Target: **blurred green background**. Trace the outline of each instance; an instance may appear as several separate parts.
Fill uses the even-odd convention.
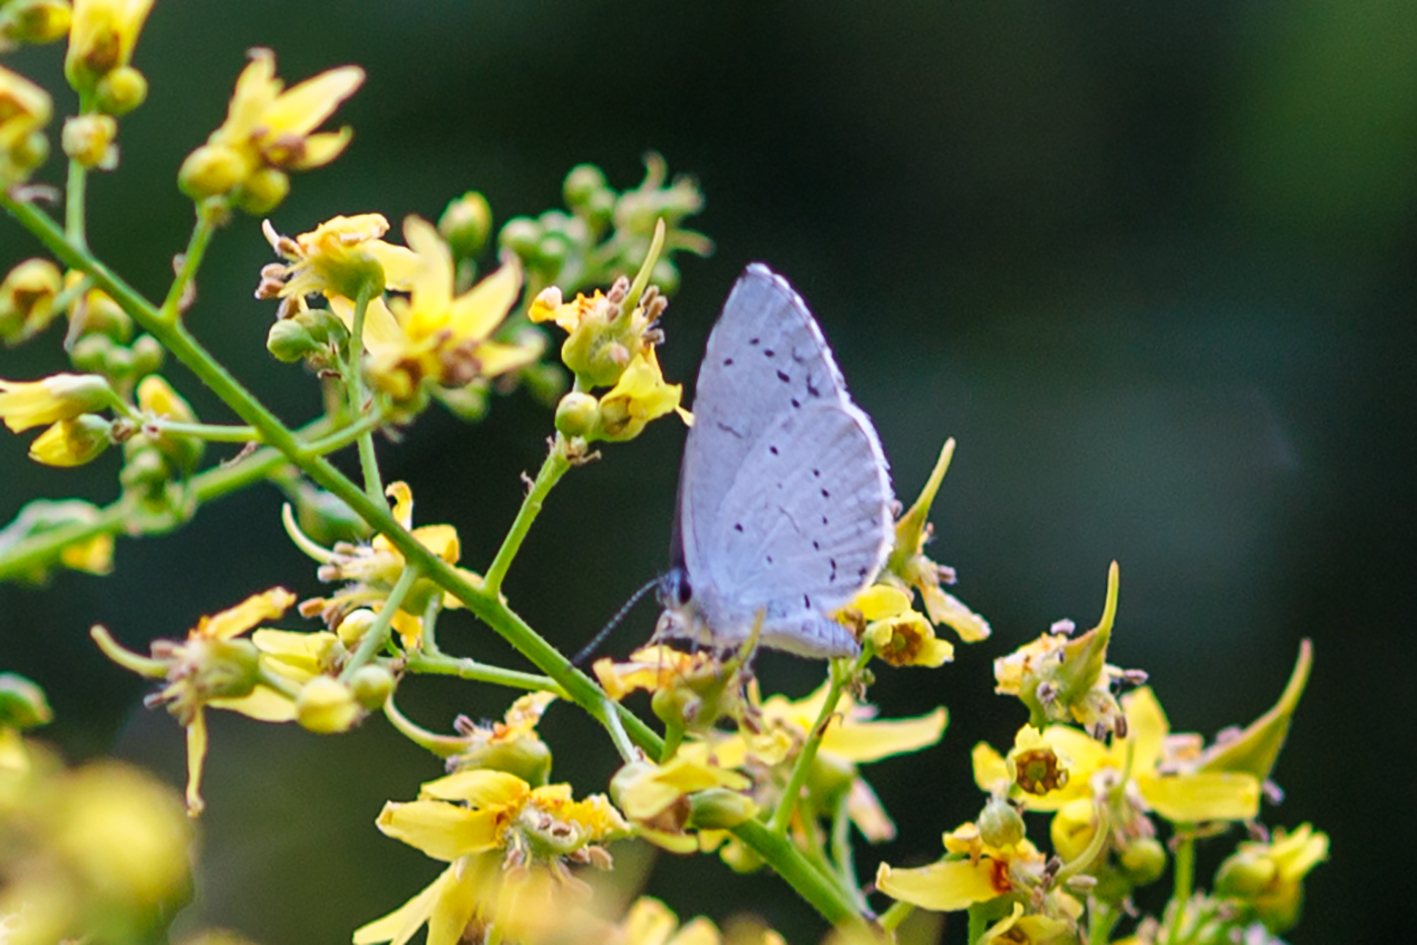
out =
[[[1411,846],[1413,605],[1413,313],[1417,284],[1417,6],[1395,0],[1348,4],[752,3],[158,0],[134,60],[152,82],[149,102],[122,123],[122,169],[91,182],[92,245],[149,297],[161,297],[192,216],[173,184],[180,159],[218,125],[247,47],[270,45],[288,81],[353,61],[370,77],[337,119],[357,129],[348,153],[328,169],[301,177],[272,222],[296,234],[337,213],[436,214],[466,188],[482,189],[500,220],[558,205],[562,175],[577,162],[597,161],[619,188],[637,183],[647,148],[700,179],[709,205],[697,224],[719,244],[711,260],[685,260],[683,287],[666,316],[665,375],[689,382],[722,299],[744,263],[762,259],[791,279],[816,311],[858,401],[876,418],[901,497],[914,497],[947,435],[960,446],[935,508],[935,558],[959,567],[958,595],[993,621],[995,636],[941,670],[884,672],[872,693],[888,717],[948,705],[953,719],[941,747],[867,772],[901,826],[900,840],[860,857],[911,866],[939,855],[939,834],[978,812],[967,752],[979,738],[1006,745],[1024,713],[991,693],[990,661],[1067,616],[1089,627],[1101,609],[1108,561],[1122,563],[1115,663],[1147,669],[1176,729],[1209,732],[1254,718],[1278,696],[1303,636],[1315,639],[1317,667],[1275,777],[1290,796],[1264,816],[1272,826],[1310,821],[1331,833],[1333,862],[1314,873],[1299,942],[1399,939]],[[336,942],[420,889],[440,866],[372,828],[383,799],[408,797],[440,768],[376,720],[346,738],[217,717],[208,769],[198,900],[181,927],[223,923],[266,943]],[[4,665],[44,684],[59,714],[47,735],[77,759],[112,751],[182,783],[182,733],[167,715],[141,709],[142,684],[98,656],[84,632],[100,620],[131,646],[183,633],[198,617],[276,583],[317,595],[313,566],[282,535],[275,490],[263,486],[203,509],[194,524],[170,536],[119,544],[114,576],[59,575],[45,591],[0,586]],[[562,648],[577,649],[629,593],[664,565],[683,430],[667,421],[568,478],[554,494],[505,587],[513,606]],[[542,455],[551,415],[519,393],[471,428],[435,410],[383,454],[387,477],[412,483],[419,521],[457,524],[468,567],[485,567]],[[250,296],[270,252],[255,221],[238,217],[210,252],[191,329],[291,423],[318,410],[317,388],[301,369],[272,362],[262,344],[275,307]],[[684,914],[756,910],[801,944],[821,933],[809,910],[775,879],[736,877],[715,861],[661,859],[649,886]],[[30,464],[24,438],[0,436],[0,522],[33,496],[113,498],[116,458],[70,473]],[[610,744],[573,708],[558,707],[543,725],[561,777],[591,791],[616,767]],[[418,679],[400,697],[418,721],[445,730],[455,713],[499,717],[511,694]],[[27,380],[63,367],[56,335],[0,356],[0,376]],[[520,665],[489,632],[463,614],[444,622],[447,648]],[[821,665],[767,654],[758,666],[766,687],[802,695],[818,682]],[[57,47],[8,55],[4,62],[60,91]],[[209,422],[231,419],[179,366],[166,372]],[[643,606],[608,646],[621,655],[650,633],[653,607]],[[22,229],[0,221],[0,266],[37,250]]]

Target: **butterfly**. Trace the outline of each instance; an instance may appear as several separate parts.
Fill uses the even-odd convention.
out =
[[[663,608],[654,639],[681,638],[721,650],[741,645],[757,627],[759,644],[808,658],[855,656],[861,651],[852,634],[828,615],[852,600],[880,571],[892,543],[892,493],[887,462],[870,418],[852,402],[826,341],[804,301],[781,276],[755,262],[739,277],[709,338],[697,381],[693,424],[688,433],[681,466],[669,572],[658,583],[658,598]]]

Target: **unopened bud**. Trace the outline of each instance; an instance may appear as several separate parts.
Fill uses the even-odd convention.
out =
[[[130,66],[121,66],[110,71],[99,80],[95,88],[95,103],[100,110],[110,115],[121,116],[135,109],[145,101],[148,90],[148,82],[141,72]]]
[[[345,616],[338,626],[336,632],[341,642],[349,649],[354,649],[367,631],[373,624],[377,618],[374,612],[366,608],[361,608],[351,612]]]
[[[687,826],[700,829],[732,829],[758,814],[758,805],[747,795],[724,788],[711,788],[690,795],[690,813]]]
[[[555,418],[556,429],[568,437],[584,437],[595,429],[599,414],[599,402],[594,396],[584,392],[572,391],[563,397],[557,407]]]
[[[1155,837],[1143,837],[1129,843],[1120,852],[1118,859],[1119,865],[1129,880],[1136,885],[1146,885],[1158,879],[1165,870],[1167,863],[1167,855],[1164,847]]]
[[[62,38],[69,32],[71,20],[71,8],[65,0],[13,0],[5,6],[5,14],[9,22],[6,28],[8,37],[19,43],[42,44]]]
[[[305,325],[295,318],[277,320],[269,330],[266,345],[267,349],[277,360],[287,363],[293,363],[318,350],[319,346]]]
[[[102,417],[91,414],[85,414],[77,417],[60,421],[52,425],[31,443],[29,454],[30,458],[42,464],[57,467],[73,467],[86,464],[101,455],[111,443],[111,422]]]
[[[438,222],[439,231],[447,242],[456,259],[474,259],[485,246],[492,229],[493,218],[489,203],[480,192],[470,191],[449,203]]]
[[[43,690],[29,679],[14,673],[2,673],[0,677],[0,726],[22,730],[41,726],[52,720],[53,714]]]
[[[392,674],[386,668],[376,665],[366,665],[357,670],[350,679],[350,684],[356,700],[366,709],[372,711],[381,710],[394,689],[395,680]]]
[[[284,172],[271,168],[263,168],[248,176],[235,194],[235,201],[238,206],[252,216],[264,216],[276,208],[288,195],[290,188],[289,178]]]
[[[332,677],[321,675],[313,678],[303,687],[295,702],[297,722],[306,729],[321,734],[337,734],[348,730],[359,720],[363,713],[360,705],[351,689]]]
[[[183,193],[198,200],[227,194],[246,178],[249,170],[245,161],[235,150],[223,145],[203,145],[194,150],[184,161],[179,171],[178,184]]]
[[[1020,842],[1025,836],[1025,825],[1019,811],[1005,799],[992,795],[977,820],[981,837],[986,844],[997,847],[1011,846]]]
[[[517,217],[508,221],[499,233],[499,245],[514,252],[524,260],[531,260],[535,255],[537,246],[543,234],[542,227],[535,221],[526,217]]]

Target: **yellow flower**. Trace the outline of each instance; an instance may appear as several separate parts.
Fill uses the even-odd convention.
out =
[[[635,354],[612,389],[601,397],[597,428],[586,436],[587,440],[625,441],[638,436],[647,423],[678,409],[682,393],[682,386],[666,384],[652,347]]]
[[[1034,777],[1032,783],[1043,790],[1040,794],[1023,789],[1016,795],[1028,810],[1055,811],[1074,800],[1091,798],[1098,792],[1093,780],[1099,773],[1110,771],[1118,778],[1127,769],[1143,800],[1162,817],[1174,823],[1248,820],[1257,816],[1260,795],[1258,779],[1248,773],[1199,771],[1194,737],[1171,736],[1164,712],[1150,689],[1144,687],[1124,696],[1121,703],[1127,718],[1127,738],[1114,738],[1110,746],[1074,728],[1054,724],[1032,734],[1021,733],[1013,755],[1013,766],[991,748],[981,742],[974,750],[975,781],[985,791],[997,791],[1001,785],[1016,784],[1021,761],[1039,763],[1046,753],[1051,754],[1065,776],[1053,776],[1056,787],[1047,790],[1047,779]]]
[[[1030,709],[1032,725],[1040,727],[1047,722],[1076,722],[1098,736],[1111,732],[1125,737],[1127,721],[1112,692],[1113,685],[1121,680],[1140,681],[1131,674],[1105,662],[1116,613],[1119,588],[1119,568],[1114,560],[1109,569],[1107,594],[1101,619],[1096,627],[1072,639],[1067,631],[1055,632],[1051,630],[1007,656],[995,660],[996,693],[1014,695]]]
[[[858,612],[867,623],[862,638],[871,642],[876,656],[894,666],[918,665],[934,668],[953,658],[954,652],[952,644],[937,638],[929,621],[911,607],[910,595],[894,586],[878,584],[864,589],[846,609]]]
[[[1019,888],[1038,888],[1043,884],[1046,859],[1025,839],[1016,844],[995,847],[984,842],[975,823],[967,823],[943,836],[947,857],[929,866],[912,869],[896,869],[883,862],[879,867],[876,882],[877,888],[893,898],[933,911],[955,911],[1008,894]]]
[[[320,294],[354,299],[365,289],[372,300],[387,288],[407,289],[419,264],[417,258],[410,249],[383,242],[381,238],[390,228],[387,219],[376,212],[350,217],[336,216],[322,223],[313,231],[291,238],[279,235],[267,220],[263,224],[263,231],[275,252],[289,261],[285,264],[270,264],[262,270],[262,280],[256,291],[257,298],[281,298],[280,318],[288,317],[307,295]]]
[[[93,90],[97,82],[115,70],[128,66],[139,34],[152,7],[152,0],[74,0],[68,49],[65,61],[65,74],[71,85],[80,92]]]
[[[78,375],[61,373],[33,382],[13,382],[0,379],[0,416],[12,432],[20,432],[35,426],[52,424],[74,418],[109,405],[113,399],[113,393],[106,379],[96,374]]]
[[[374,385],[398,401],[414,396],[425,379],[444,388],[460,388],[480,377],[495,377],[534,362],[541,352],[538,344],[505,344],[490,339],[520,295],[522,276],[516,257],[508,256],[501,268],[461,295],[455,295],[455,265],[450,249],[430,224],[412,215],[404,221],[404,235],[416,259],[403,286],[411,291],[409,300],[396,299],[387,306],[377,298],[366,309],[362,341],[372,357],[367,368]],[[330,306],[348,328],[353,325],[353,304],[346,298],[333,298]]]
[[[749,647],[723,660],[708,651],[688,654],[663,645],[652,645],[633,652],[626,663],[614,663],[608,658],[597,660],[592,669],[610,697],[617,701],[633,691],[643,689],[653,694],[652,706],[657,715],[670,725],[696,732],[709,731],[720,718],[743,719],[753,711],[743,697],[745,678],[742,670]]]
[[[933,537],[933,528],[928,521],[930,510],[953,453],[956,442],[951,439],[946,441],[933,471],[916,502],[896,521],[894,546],[887,563],[886,571],[920,592],[927,613],[934,624],[946,624],[956,631],[964,642],[978,642],[988,637],[992,631],[988,622],[941,588],[941,582],[954,583],[954,573],[952,569],[937,564],[924,554],[924,547]]]
[[[552,759],[550,750],[535,730],[547,708],[556,698],[553,693],[537,692],[519,697],[506,712],[503,721],[481,727],[465,716],[459,716],[454,725],[461,737],[456,740],[459,750],[449,756],[449,768],[456,770],[483,768],[504,771],[517,775],[534,786],[547,784]]]
[[[1241,842],[1235,853],[1224,862],[1217,873],[1216,892],[1219,896],[1241,900],[1270,931],[1280,934],[1297,924],[1303,898],[1302,880],[1321,862],[1327,860],[1329,840],[1326,834],[1313,830],[1309,824],[1303,824],[1290,834],[1281,828],[1270,842]]]
[[[1077,942],[1076,921],[1040,914],[1025,914],[1023,903],[1014,902],[1010,915],[990,926],[977,941],[977,945],[1050,945]]]
[[[251,52],[252,61],[238,78],[225,123],[185,160],[178,177],[185,193],[197,198],[231,194],[251,213],[265,213],[279,203],[288,187],[285,171],[301,171],[323,166],[338,157],[353,135],[347,126],[336,132],[312,133],[363,83],[364,71],[354,65],[332,69],[287,90],[275,74],[275,56],[270,50],[258,48]]]
[[[654,692],[672,685],[679,679],[696,676],[715,664],[712,654],[705,651],[686,653],[664,645],[653,645],[636,650],[624,663],[616,663],[610,658],[602,658],[593,664],[593,672],[611,699],[619,701],[632,692],[639,690]]]
[[[42,332],[61,312],[53,303],[63,286],[63,278],[57,267],[47,259],[33,258],[20,263],[9,272],[0,286],[0,337],[8,347],[17,345]]]
[[[818,810],[831,811],[842,791],[846,792],[847,813],[865,837],[874,843],[894,838],[896,829],[868,783],[860,775],[856,766],[929,747],[940,741],[948,719],[944,707],[917,718],[876,720],[874,707],[858,704],[849,693],[842,693],[822,737],[807,790],[818,796]],[[762,722],[765,731],[783,730],[799,742],[805,739],[820,716],[830,688],[826,682],[812,694],[794,702],[776,694],[761,706]],[[762,760],[775,764],[771,757]]]
[[[101,534],[82,542],[77,542],[66,546],[60,553],[60,561],[65,567],[97,575],[107,575],[113,571],[114,537],[110,534]]]
[[[550,287],[539,294],[528,309],[528,318],[534,322],[552,321],[569,333],[562,347],[562,360],[577,377],[578,387],[585,390],[616,385],[636,354],[648,353],[662,340],[662,333],[656,325],[668,302],[655,291],[647,291],[627,314],[624,309],[631,289],[630,280],[621,276],[605,295],[596,290],[592,296],[577,295],[575,301],[564,303],[560,288]]]
[[[0,186],[6,187],[26,180],[30,172],[44,162],[48,152],[48,142],[42,130],[52,117],[52,100],[45,90],[12,71],[0,67]]]
[[[429,927],[428,945],[456,945],[469,930],[496,926],[513,940],[522,940],[531,930],[552,924],[565,907],[558,904],[560,888],[572,880],[562,860],[609,866],[609,856],[598,843],[628,835],[628,826],[602,795],[573,801],[568,784],[533,788],[517,777],[500,771],[475,770],[458,772],[424,784],[417,801],[387,804],[376,823],[381,831],[451,865],[429,886],[398,910],[355,931],[355,945],[389,941],[401,945],[425,924]]]
[[[105,451],[112,441],[112,423],[103,418],[89,413],[74,418],[62,420],[52,425],[31,443],[29,454],[30,458],[42,464],[57,467],[74,467],[88,463]]]
[[[268,687],[261,671],[260,649],[250,640],[236,639],[264,621],[279,618],[295,601],[295,595],[280,587],[252,596],[232,607],[211,616],[203,616],[183,641],[160,639],[152,642],[150,659],[121,648],[102,626],[95,626],[90,633],[105,654],[124,667],[147,677],[164,677],[168,683],[145,701],[150,705],[165,704],[187,732],[188,766],[187,803],[190,816],[198,816],[204,807],[199,789],[208,742],[204,711],[208,706],[237,712],[262,721],[289,721],[296,716],[291,696]]]
[[[346,581],[346,586],[330,598],[313,598],[302,602],[300,610],[303,616],[320,615],[328,627],[339,627],[352,611],[365,606],[377,612],[387,598],[405,567],[405,558],[386,537],[377,534],[370,543],[352,544],[338,541],[331,550],[324,549],[302,533],[288,510],[282,515],[288,533],[302,551],[321,563],[316,575],[324,582]],[[449,564],[455,564],[460,559],[460,543],[456,529],[447,523],[412,528],[413,497],[407,483],[393,482],[386,489],[386,494],[395,499],[393,517],[423,546]],[[442,593],[432,581],[417,581],[390,622],[409,647],[421,638],[423,614],[432,595]],[[455,608],[462,606],[453,595],[443,594],[441,606]],[[463,569],[458,569],[467,580],[480,583],[481,577]]]
[[[627,763],[614,777],[611,786],[612,794],[635,826],[637,834],[666,849],[679,853],[697,852],[699,841],[687,833],[693,808],[693,795],[712,790],[744,791],[752,785],[748,777],[719,764],[707,742],[695,742],[681,746],[673,758],[661,765],[644,761]]]

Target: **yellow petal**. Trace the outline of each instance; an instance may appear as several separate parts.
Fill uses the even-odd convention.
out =
[[[975,783],[981,790],[991,793],[999,789],[1001,782],[1006,789],[1012,780],[1004,757],[985,742],[978,742],[972,752],[972,760]]]
[[[396,360],[410,345],[410,340],[381,297],[370,300],[366,308],[362,336],[365,349],[372,355]],[[334,296],[327,300],[332,311],[344,324],[352,332],[354,303],[343,296]]]
[[[458,535],[454,526],[445,524],[436,524],[413,529],[412,533],[414,538],[427,549],[450,564],[456,563],[460,556],[460,547]]]
[[[478,373],[484,377],[495,377],[535,362],[540,355],[539,346],[512,345],[495,342],[483,341],[476,347],[476,356],[478,364]]]
[[[259,629],[252,636],[252,642],[267,656],[304,673],[313,674],[321,671],[338,638],[335,634],[327,632],[309,633],[268,629]]]
[[[884,619],[909,610],[911,606],[911,599],[908,593],[897,587],[891,585],[875,584],[866,588],[848,605],[860,611],[867,622]]]
[[[426,800],[403,803],[387,802],[376,823],[378,829],[385,834],[413,846],[433,858],[450,862],[466,855],[496,848],[500,845],[499,811],[473,810],[441,801]]]
[[[272,136],[306,135],[333,113],[340,103],[358,89],[365,77],[364,71],[356,66],[345,66],[324,72],[293,87],[278,97],[262,116]]]
[[[502,321],[521,292],[522,274],[516,256],[508,256],[506,262],[496,271],[476,284],[472,289],[453,301],[450,323],[455,337],[461,339],[485,339]]]
[[[457,772],[423,784],[420,791],[420,795],[451,801],[462,801],[479,808],[503,807],[523,802],[531,790],[525,781],[509,773],[487,769],[476,769]]]
[[[235,698],[213,699],[208,704],[213,708],[236,712],[259,721],[274,723],[294,721],[296,713],[294,701],[289,697],[263,686],[257,686],[246,696]]]
[[[395,481],[387,486],[385,490],[386,496],[395,500],[392,516],[406,528],[410,527],[412,521],[413,499],[411,489],[405,482]]]
[[[390,914],[366,924],[353,932],[353,945],[373,945],[387,941],[393,945],[404,945],[429,919],[433,911],[434,905],[448,885],[455,882],[458,865],[450,866],[431,884],[402,906]]]
[[[1169,733],[1169,723],[1160,704],[1150,687],[1141,687],[1123,696],[1121,702],[1127,718],[1128,740],[1134,744],[1132,762],[1134,771],[1153,771],[1161,760],[1165,738]]]
[[[933,712],[918,718],[867,722],[843,725],[836,720],[828,728],[821,742],[820,751],[856,762],[868,763],[890,756],[915,751],[937,743],[943,734],[947,718],[946,710],[942,706]]]
[[[309,135],[305,138],[302,153],[286,167],[291,170],[308,170],[324,166],[338,157],[348,144],[352,137],[352,129],[346,125],[336,132],[328,132]]]
[[[202,618],[191,634],[209,639],[230,639],[254,627],[263,620],[279,618],[296,600],[295,595],[284,588],[277,587],[252,596],[235,606],[212,616]]]
[[[1142,796],[1159,815],[1173,823],[1197,823],[1216,820],[1240,821],[1253,819],[1259,814],[1260,784],[1251,774],[1216,772],[1163,776],[1138,772],[1135,779]]]
[[[201,782],[208,741],[204,712],[199,707],[191,722],[186,729],[187,764],[188,778],[185,797],[188,815],[195,818],[201,814],[205,806],[200,791]]]
[[[1007,881],[1001,878],[1004,888],[996,888],[995,878],[998,864],[987,856],[973,862],[967,859],[940,862],[918,869],[893,869],[883,862],[878,871],[876,885],[879,890],[896,899],[933,911],[959,911],[976,903],[988,901],[1007,891]]]
[[[847,799],[847,809],[849,817],[869,842],[878,843],[892,840],[896,835],[896,828],[871,786],[863,779],[858,777],[852,781]]]

